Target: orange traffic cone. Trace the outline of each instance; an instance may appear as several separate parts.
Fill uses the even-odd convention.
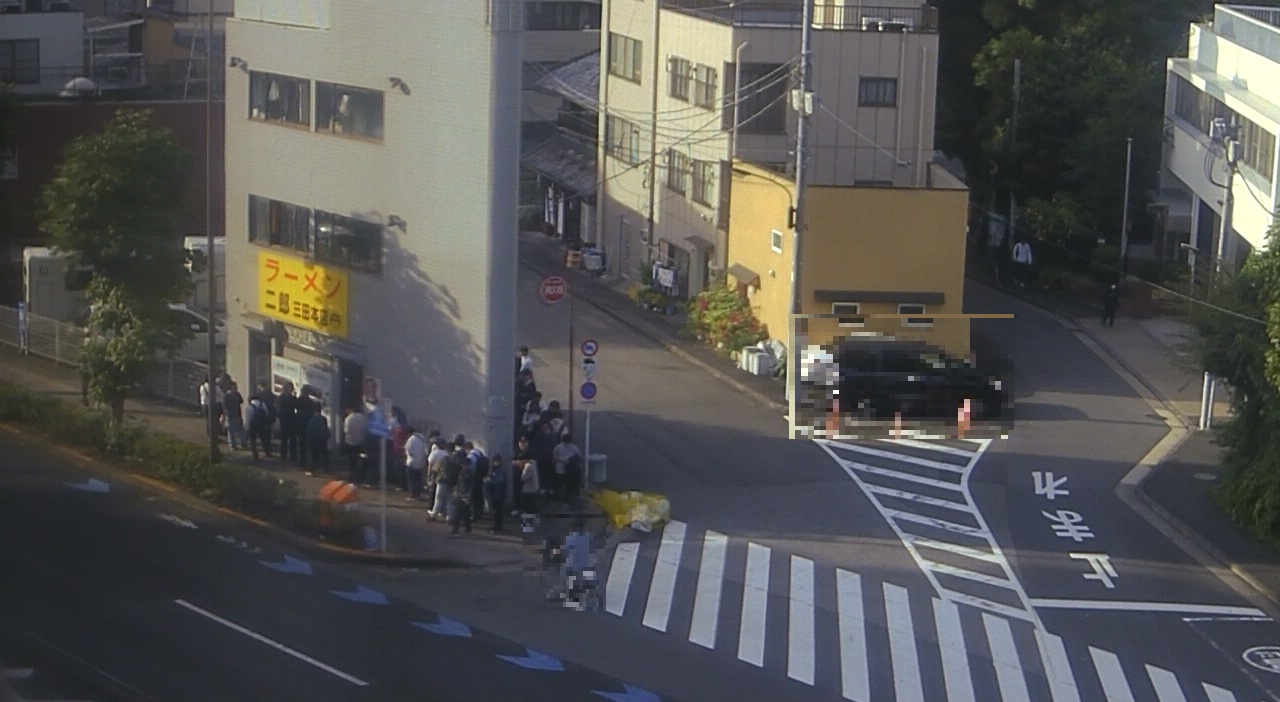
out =
[[[970,399],[966,398],[959,409],[957,420],[957,438],[963,439],[970,427],[971,421],[971,403]]]

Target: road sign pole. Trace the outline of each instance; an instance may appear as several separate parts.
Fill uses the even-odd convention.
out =
[[[568,341],[569,347],[569,408],[567,425],[571,434],[573,432],[574,422],[574,403],[575,389],[574,376],[575,354],[575,334],[574,325],[575,319],[574,292],[566,280],[566,295],[569,300],[569,337]]]
[[[592,404],[587,404],[586,409],[585,426],[584,455],[583,459],[584,475],[589,475],[590,462],[591,430],[591,424]]]
[[[381,505],[379,547],[381,552],[386,552],[387,548],[387,511],[388,507],[387,498],[387,464],[386,447],[387,441],[385,437],[379,437],[380,452]]]

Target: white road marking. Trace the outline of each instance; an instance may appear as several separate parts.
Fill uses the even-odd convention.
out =
[[[759,667],[763,666],[768,599],[770,548],[754,543],[748,543],[748,548],[738,646],[738,658]]]
[[[1128,685],[1122,668],[1116,655],[1112,652],[1090,646],[1089,651],[1105,695],[1108,702],[1136,702]]]
[[[861,445],[849,444],[839,444],[837,448],[879,458],[887,459],[898,462],[959,473],[965,470],[966,466],[920,458],[906,454],[880,450]],[[968,456],[972,457],[972,452]],[[851,463],[856,462],[846,460]]]
[[[1228,616],[1267,617],[1262,610],[1251,607],[1215,605],[1188,603],[1131,601],[1110,601],[1041,598],[1029,600],[1034,607],[1041,608],[1096,610],[1131,611],[1213,614]]]
[[[30,668],[6,668],[0,667],[0,678],[12,680],[24,680],[29,678],[34,674],[34,669]]]
[[[714,649],[715,645],[728,540],[726,535],[708,530],[704,535],[702,554],[691,624],[689,641],[709,649]]]
[[[1008,619],[983,613],[982,617],[1002,699],[1006,702],[1012,702],[1031,699]]]
[[[920,441],[909,439],[905,439],[894,442],[905,446],[939,452],[960,457],[969,458],[973,456],[974,451],[943,445],[937,442],[925,441]]]
[[[1145,667],[1160,702],[1187,702],[1187,698],[1182,691],[1175,674],[1167,670],[1147,664]]]
[[[984,534],[977,528],[925,515],[894,509],[885,509],[883,512],[884,516],[899,520],[918,524],[977,538],[986,538]]]
[[[1053,702],[1081,702],[1080,696],[1063,641],[1060,637],[1038,627],[1036,634],[1041,654],[1041,658],[1051,691]]]
[[[869,681],[870,677],[867,653],[861,582],[859,575],[842,569],[837,569],[837,598],[842,697],[853,702],[870,702]]]
[[[919,547],[935,549],[949,552],[969,558],[999,564],[1001,560],[1000,556],[984,550],[911,534],[907,536],[912,543]]]
[[[788,677],[810,685],[814,685],[815,667],[815,616],[814,561],[793,555],[790,560],[790,589],[788,629]]]
[[[934,617],[938,636],[938,643],[941,656],[948,702],[975,702],[975,695],[970,674],[967,650],[963,634],[958,608],[953,603],[935,598],[933,602]]]
[[[1007,578],[989,575],[925,559],[928,563],[930,570],[942,574],[1003,588],[1010,589],[1014,585]]]
[[[309,664],[317,668],[358,686],[368,686],[369,683],[344,672],[303,653],[242,626],[182,599],[175,599],[174,603],[220,624]]]
[[[925,702],[907,590],[904,588],[884,582],[883,589],[886,608],[886,619],[889,637],[896,702]]]
[[[623,614],[636,562],[640,544],[636,542],[626,542],[618,545],[615,550],[606,585],[605,597],[606,601],[606,612],[619,617]]]
[[[667,629],[686,531],[686,525],[682,522],[671,520],[663,530],[655,567],[651,581],[646,608],[643,619],[644,626],[663,632]]]
[[[967,504],[933,497],[887,487],[860,482],[867,492],[905,500],[935,507],[950,509],[968,514],[972,511]]]
[[[848,465],[862,472],[883,477],[894,480],[899,480],[951,491],[958,491],[962,490],[962,484],[920,476],[914,474],[851,461],[845,461]]]
[[[1208,683],[1203,683],[1203,687],[1209,702],[1237,702],[1235,695],[1229,691]]]

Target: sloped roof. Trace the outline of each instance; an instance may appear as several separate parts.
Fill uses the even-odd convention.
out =
[[[551,71],[536,82],[534,86],[535,90],[549,94],[558,95],[578,104],[594,108],[598,101],[600,80],[600,51],[596,50],[571,60]]]
[[[522,157],[522,163],[532,169],[580,195],[590,198],[596,195],[596,152],[595,147],[561,132],[528,150]]]

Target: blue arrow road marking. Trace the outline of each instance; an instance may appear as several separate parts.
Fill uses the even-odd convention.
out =
[[[632,685],[624,683],[625,692],[622,693],[593,690],[593,694],[615,702],[661,702],[661,698],[654,693]]]
[[[452,636],[468,638],[472,637],[472,631],[466,624],[443,616],[438,616],[439,622],[435,624],[420,622],[413,622],[413,625],[417,627],[437,635]]]
[[[549,655],[526,648],[526,656],[514,656],[498,655],[499,658],[527,669],[554,671],[561,672],[565,670],[561,661]]]
[[[78,483],[66,482],[67,486],[81,491],[97,493],[109,493],[110,485],[103,481],[95,478],[91,478],[83,483]]]
[[[384,605],[388,604],[388,598],[382,593],[362,585],[357,585],[355,590],[351,592],[335,590],[330,590],[333,594],[350,601],[371,604]]]
[[[278,572],[307,575],[312,575],[313,571],[312,566],[308,563],[299,559],[289,555],[285,555],[283,563],[276,563],[265,561],[259,561],[259,563],[269,568]]]

